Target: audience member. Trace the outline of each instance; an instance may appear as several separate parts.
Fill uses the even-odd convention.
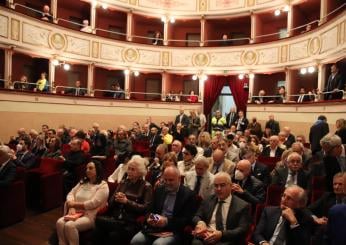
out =
[[[48,92],[49,84],[49,83],[46,77],[48,75],[44,72],[43,71],[40,75],[40,79],[38,79],[36,83],[36,87],[34,89],[35,93],[36,91],[43,92]]]
[[[225,158],[225,154],[221,149],[218,149],[214,150],[211,158],[209,158],[209,171],[214,175],[221,171],[226,172],[231,176],[233,176],[235,168],[235,164],[229,160]]]
[[[335,123],[336,130],[335,134],[339,136],[341,139],[342,140],[342,144],[346,144],[346,119],[342,118],[336,120],[336,125]]]
[[[162,46],[163,44],[163,39],[161,33],[162,32],[156,31],[154,37],[153,41],[152,39],[152,43],[153,45]]]
[[[248,160],[251,164],[251,175],[262,181],[265,187],[269,185],[271,181],[271,179],[268,168],[266,165],[261,163],[257,161],[257,156],[256,152],[250,149],[249,149],[243,157],[243,159],[244,159]]]
[[[117,130],[113,145],[114,153],[114,158],[118,163],[122,163],[129,152],[132,152],[132,142],[127,138],[127,134],[125,130],[120,129],[118,130]]]
[[[169,128],[166,126],[165,125],[162,129],[161,134],[162,142],[167,145],[171,145],[173,141],[173,137],[169,132]]]
[[[283,187],[287,187],[291,185],[297,185],[305,189],[306,190],[310,188],[310,178],[309,174],[305,171],[303,170],[302,159],[301,155],[295,152],[293,152],[288,155],[287,160],[287,166],[286,166],[279,168],[275,168],[273,171],[272,178],[272,182],[270,183],[274,184],[279,185]]]
[[[197,110],[197,114],[200,119],[200,126],[199,131],[202,132],[205,130],[206,122],[206,117],[204,113],[199,109]]]
[[[51,22],[53,19],[53,17],[50,12],[50,7],[48,5],[44,5],[43,7],[41,20],[47,21]]]
[[[328,92],[324,95],[325,98],[323,99],[327,100],[342,99],[343,95],[343,91],[345,89],[345,79],[343,79],[341,74],[339,71],[338,65],[336,63],[331,65],[331,73],[327,81],[324,92]],[[343,90],[342,91],[338,91],[341,90]]]
[[[204,154],[203,148],[197,145],[197,139],[195,135],[194,134],[190,134],[187,140],[187,144],[189,144],[195,146],[197,150],[197,153],[195,157],[196,158],[200,156],[203,156]]]
[[[254,135],[255,135],[259,138],[257,139],[261,139],[261,138],[263,134],[261,124],[258,122],[256,117],[253,117],[251,121],[248,125],[247,129],[249,129],[251,134]]]
[[[121,89],[120,84],[119,82],[115,82],[113,86],[114,86],[114,91],[112,95],[113,98],[118,99],[125,99],[125,93],[123,89]]]
[[[182,243],[182,236],[183,230],[190,220],[193,212],[193,201],[194,197],[193,192],[183,185],[180,184],[181,178],[179,170],[175,167],[166,167],[163,174],[164,184],[163,186],[158,186],[154,191],[152,202],[142,231],[136,234],[132,239],[130,243],[131,245],[144,244],[178,244]]]
[[[265,90],[261,89],[258,94],[258,96],[254,96],[253,98],[253,102],[257,104],[261,104],[269,102],[268,101],[268,97],[264,97],[266,96],[266,94]]]
[[[311,217],[308,213],[305,208],[307,201],[307,196],[304,189],[294,185],[286,188],[281,199],[281,203],[279,207],[266,207],[263,211],[260,219],[255,229],[253,236],[253,240],[256,245],[282,244],[291,245],[301,244],[302,245],[310,245],[310,240],[313,226],[313,222]]]
[[[223,34],[222,37],[221,46],[229,46],[231,43],[227,34]]]
[[[182,127],[182,129],[185,135],[188,134],[188,130],[190,121],[188,116],[185,114],[183,109],[180,109],[179,115],[176,116],[174,125],[177,126],[178,123],[181,123]]]
[[[274,135],[279,135],[277,134],[281,131],[280,130],[279,122],[274,120],[274,115],[270,114],[272,115],[269,115],[269,119],[266,123],[265,128],[270,128],[271,130],[271,134]]]
[[[89,24],[89,20],[85,19],[83,21],[83,25],[81,29],[79,30],[82,32],[88,33],[92,33],[92,28]]]
[[[195,160],[195,170],[189,171],[185,173],[184,184],[188,187],[204,200],[214,193],[213,187],[214,175],[209,172],[208,170],[209,166],[209,162],[207,158],[203,156],[199,157]]]
[[[190,119],[189,128],[189,133],[195,135],[197,137],[199,132],[200,126],[200,118],[197,116],[195,111],[191,111],[190,114],[189,121]]]
[[[200,133],[198,137],[198,146],[202,148],[203,152],[203,156],[208,157],[210,157],[212,154],[211,141],[211,137],[209,133],[210,132],[204,131]]]
[[[346,225],[346,204],[341,204],[343,205],[336,205],[331,208],[329,212],[328,218],[327,237],[327,244],[334,245],[342,245],[346,244],[346,233],[344,232],[344,228]]]
[[[4,145],[0,145],[0,187],[7,186],[11,184],[15,178],[16,176],[16,167],[14,163],[11,158],[11,150],[8,146]]]
[[[218,145],[219,149],[223,150],[225,153],[225,157],[231,161],[234,162],[238,162],[239,160],[239,155],[240,151],[238,147],[234,144],[234,139],[235,135],[231,133],[226,135],[226,142],[225,139],[220,139]],[[227,151],[225,152],[226,147],[227,145]],[[226,144],[224,146],[224,143],[228,143]]]
[[[33,147],[33,141],[31,141],[31,153],[33,153],[34,154],[36,158],[38,158],[42,157],[47,150],[45,139],[44,135],[38,135],[35,139],[35,144]]]
[[[183,152],[183,160],[178,162],[178,164],[177,166],[180,172],[180,175],[185,176],[185,173],[189,171],[195,170],[194,159],[197,154],[197,150],[196,146],[190,144],[186,144],[184,147]]]
[[[268,157],[281,157],[282,153],[283,153],[284,149],[280,148],[279,145],[279,137],[276,135],[274,135],[270,137],[269,142],[269,146],[265,147],[262,152],[261,155]]]
[[[147,172],[144,159],[139,156],[134,156],[128,163],[128,167],[126,171],[126,177],[120,181],[114,193],[110,198],[107,213],[104,215],[97,217],[95,221],[94,240],[94,244],[127,244],[130,240],[139,230],[137,223],[137,219],[138,217],[147,213],[149,205],[152,199],[152,188],[150,184],[144,180]]]
[[[81,83],[78,79],[75,83],[75,87],[67,89],[64,91],[62,92],[65,94],[77,96],[83,96],[87,94],[87,90],[86,88],[82,88],[81,85]]]
[[[22,75],[19,82],[16,82],[14,85],[14,89],[25,91],[23,90],[30,90],[30,87],[28,83],[29,83],[26,75]]]
[[[312,100],[311,99],[310,95],[307,94],[304,87],[301,87],[299,91],[299,96],[297,96],[296,101],[298,103],[308,102]]]
[[[237,125],[234,123],[236,122],[238,118],[238,113],[237,115],[236,108],[231,106],[230,111],[226,116],[226,127],[229,128],[233,125]]]
[[[320,115],[315,123],[311,126],[309,134],[309,139],[311,146],[312,153],[313,155],[317,152],[321,150],[320,140],[326,135],[329,133],[329,126],[327,122],[327,118],[323,115]]]
[[[85,176],[71,191],[67,196],[64,208],[64,216],[58,219],[56,225],[59,242],[59,244],[79,244],[79,232],[88,230],[94,227],[95,218],[98,210],[106,205],[109,192],[108,186],[106,182],[102,180],[102,167],[101,163],[96,161],[87,163]]]
[[[220,110],[216,110],[214,115],[211,121],[212,131],[212,136],[214,136],[216,131],[221,131],[221,132],[225,129],[227,122],[226,123],[226,118],[222,116],[221,112]]]
[[[42,157],[44,158],[48,158],[61,159],[61,153],[62,155],[60,148],[61,150],[61,142],[59,138],[55,137],[51,139],[48,145],[48,147],[44,153],[43,153]]]
[[[183,159],[182,144],[179,140],[175,140],[172,142],[171,151],[175,153],[177,160],[178,161],[182,161]]]
[[[232,182],[230,177],[227,173],[221,172],[214,177],[214,190],[215,194],[203,201],[194,218],[192,223],[196,225],[193,233],[195,237],[192,243],[193,245],[212,244],[245,244],[245,240],[251,221],[249,204],[232,194]]]
[[[194,90],[192,90],[189,92],[189,96],[187,97],[187,101],[191,103],[197,103],[198,101],[198,97],[195,93]]]
[[[238,117],[236,121],[235,122],[237,132],[239,131],[243,133],[244,133],[245,129],[246,130],[249,123],[248,119],[245,116],[243,111],[241,109],[238,113]]]
[[[13,154],[12,159],[16,166],[25,167],[23,168],[29,169],[35,167],[36,162],[36,158],[34,154],[29,151],[31,142],[29,137],[23,137],[23,138],[19,140],[18,144],[16,146],[16,154]]]
[[[285,145],[287,139],[287,135],[286,132],[282,131],[280,131],[278,135],[279,144],[278,145],[281,149],[285,150],[289,148]]]
[[[285,143],[284,141],[284,146],[285,144],[288,150],[296,140],[295,141],[295,137],[291,132],[291,131],[290,127],[285,126],[283,129],[284,133],[285,131],[286,137],[287,137]]]

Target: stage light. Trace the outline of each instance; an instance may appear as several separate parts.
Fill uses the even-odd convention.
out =
[[[238,77],[240,80],[244,79],[245,74],[244,76],[244,74],[239,74]]]
[[[300,73],[304,75],[305,74],[307,73],[307,69],[305,68],[301,68],[300,71]]]
[[[124,74],[127,75],[131,74],[130,73],[130,70],[126,69],[125,71],[124,69]]]
[[[249,75],[250,80],[251,78],[252,80],[255,76],[255,74],[251,73]]]
[[[315,67],[311,66],[309,67],[308,68],[308,73],[314,73],[315,71]]]
[[[53,58],[52,63],[54,66],[58,66],[59,64],[59,60],[55,59],[54,60]]]
[[[64,70],[68,71],[69,69],[70,71],[70,65],[66,63],[63,65]]]
[[[139,71],[134,71],[134,76],[137,76],[135,77],[139,76],[140,72],[139,74]]]
[[[172,15],[170,18],[170,23],[173,23],[171,24],[175,23],[175,19]]]
[[[289,5],[285,5],[283,9],[284,12],[288,12],[289,10]]]
[[[275,10],[274,14],[275,16],[279,16],[281,13],[282,12],[278,9],[276,10]]]
[[[193,80],[197,80],[198,76],[197,75],[193,75],[192,78]]]

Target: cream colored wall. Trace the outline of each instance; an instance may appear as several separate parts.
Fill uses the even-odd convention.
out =
[[[340,118],[346,118],[346,103],[337,103],[330,102],[328,103],[320,103],[304,105],[289,104],[277,105],[268,105],[264,106],[260,105],[248,105],[248,109],[247,116],[250,120],[252,117],[256,117],[261,124],[264,130],[265,123],[268,119],[269,115],[273,114],[276,120],[280,121],[280,126],[281,130],[284,126],[289,126],[295,135],[302,134],[308,139],[309,132],[310,128],[317,119],[318,115],[325,115],[329,124],[330,132],[335,132],[335,121]]]
[[[189,110],[195,110],[200,108],[202,104],[188,104],[152,102],[138,102],[126,101],[104,100],[93,98],[80,98],[77,100],[71,97],[65,97],[50,95],[21,94],[0,92],[0,141],[7,142],[10,136],[16,134],[16,130],[21,127],[40,130],[42,124],[48,124],[51,128],[56,128],[60,125],[72,126],[85,129],[91,128],[92,122],[99,122],[102,129],[114,129],[121,124],[131,128],[132,122],[137,121],[143,124],[150,115],[153,121],[158,124],[162,121],[173,121],[181,108],[185,109],[187,114]]]

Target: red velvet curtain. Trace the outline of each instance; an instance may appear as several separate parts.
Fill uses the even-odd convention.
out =
[[[227,77],[219,76],[209,76],[208,80],[205,82],[204,87],[204,113],[207,117],[211,112],[211,110],[222,89],[224,85],[227,85],[228,81]]]
[[[237,77],[232,77],[229,81],[229,85],[238,111],[241,110],[245,112],[243,113],[246,113],[247,103],[249,93],[248,89],[248,85],[249,83],[248,78],[240,79]]]

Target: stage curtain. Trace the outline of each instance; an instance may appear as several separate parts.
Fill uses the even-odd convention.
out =
[[[241,110],[245,112],[243,113],[246,113],[247,104],[249,92],[248,89],[248,85],[249,83],[248,78],[240,79],[232,77],[229,80],[229,84],[234,100],[235,103],[237,107],[237,111]],[[246,85],[245,87],[244,89],[244,85]]]

